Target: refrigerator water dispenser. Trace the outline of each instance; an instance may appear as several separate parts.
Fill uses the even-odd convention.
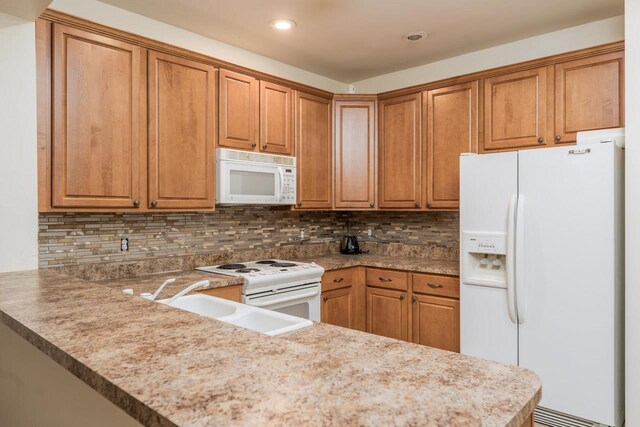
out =
[[[507,237],[506,233],[495,233],[463,232],[462,235],[463,242],[462,246],[463,250],[462,263],[462,282],[466,284],[506,288],[507,274],[506,269]]]

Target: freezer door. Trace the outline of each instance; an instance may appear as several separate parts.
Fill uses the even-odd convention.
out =
[[[608,425],[615,425],[614,402],[614,207],[614,144],[589,145],[524,151],[519,152],[519,170],[520,214],[517,225],[520,230],[516,268],[519,327],[519,364],[534,371],[541,377],[543,386],[541,406]]]
[[[517,194],[517,152],[495,154],[462,156],[460,166],[461,175],[460,202],[460,224],[461,234],[492,234],[507,233],[509,203],[511,198]],[[507,291],[506,286],[486,286],[466,283],[461,279],[460,309],[460,321],[461,353],[515,365],[517,364],[518,338],[517,324],[509,318]],[[461,237],[461,277],[465,277],[465,258],[473,256],[465,252],[464,241]]]

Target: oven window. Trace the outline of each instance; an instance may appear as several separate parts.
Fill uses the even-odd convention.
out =
[[[233,195],[250,195],[271,196],[275,196],[275,175],[271,173],[249,171],[231,170],[230,173],[230,193]]]
[[[286,314],[306,319],[310,319],[309,307],[309,303],[307,302],[297,304],[275,309],[272,310],[275,311]]]

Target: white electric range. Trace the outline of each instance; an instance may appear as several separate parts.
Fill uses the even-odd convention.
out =
[[[203,267],[198,267],[197,270],[236,277],[240,277],[244,280],[243,289],[243,303],[316,321],[320,321],[320,308],[321,278],[324,272],[323,268],[314,263],[304,263],[272,259],[248,262],[234,263]]]

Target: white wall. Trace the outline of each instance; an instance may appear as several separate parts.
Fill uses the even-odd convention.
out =
[[[615,17],[549,33],[465,54],[440,61],[371,78],[353,83],[357,93],[378,93],[484,70],[552,55],[617,41],[624,39],[624,16]]]
[[[626,234],[626,307],[625,311],[626,347],[626,375],[626,426],[640,426],[640,118],[640,53],[640,2],[636,0],[625,0],[625,73],[628,77],[625,82],[626,146],[625,152]]]
[[[317,74],[312,73],[260,55],[155,20],[94,0],[55,0],[49,7],[56,10],[114,28],[126,31],[197,52],[219,59],[267,73],[331,92],[343,93],[347,90],[345,84]]]
[[[38,241],[37,184],[36,115],[35,35],[35,24],[7,15],[0,13],[0,85],[0,272],[37,268]]]

